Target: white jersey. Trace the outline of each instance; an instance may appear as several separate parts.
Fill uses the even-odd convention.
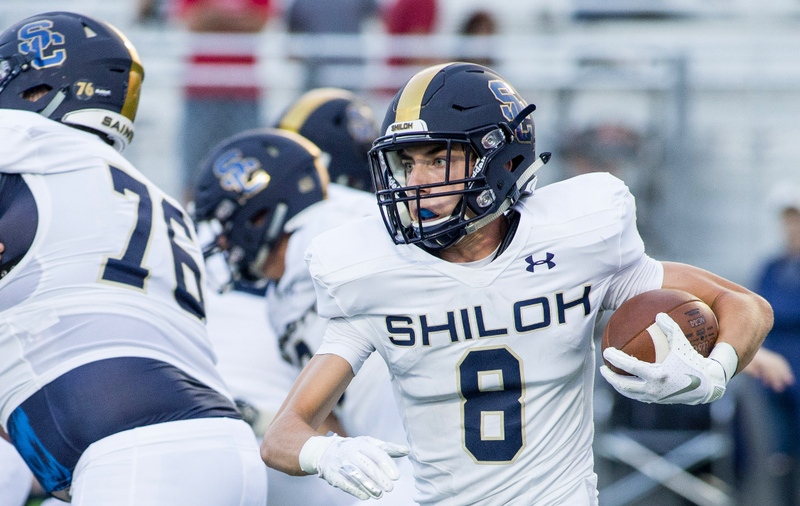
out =
[[[298,372],[281,358],[275,333],[268,321],[265,297],[236,290],[220,294],[212,290],[206,290],[207,329],[217,359],[217,368],[234,398],[243,400],[262,411],[274,416],[284,401]]]
[[[331,183],[328,188],[328,198],[308,210],[303,217],[302,226],[295,231],[290,238],[285,257],[285,272],[277,286],[273,286],[268,295],[269,318],[279,337],[284,357],[298,368],[302,368],[322,343],[327,321],[318,315],[316,309],[316,295],[313,282],[304,258],[304,252],[316,236],[323,232],[348,222],[379,213],[375,195]],[[388,441],[405,444],[400,416],[393,402],[387,366],[378,356],[368,360],[363,372],[352,381],[335,413],[349,435],[368,435]]]
[[[271,286],[268,292],[268,313],[269,319],[278,336],[283,340],[281,347],[284,351],[285,359],[298,367],[302,367],[322,342],[326,321],[316,315],[316,295],[313,282],[304,259],[304,253],[315,237],[321,233],[353,220],[377,214],[378,208],[376,198],[371,194],[333,183],[328,186],[328,198],[306,209],[301,216],[301,224],[290,237],[285,256],[285,270],[278,284]]]
[[[596,478],[593,469],[592,391],[595,369],[592,334],[596,318],[603,309],[614,309],[633,295],[662,286],[663,267],[647,255],[635,225],[635,200],[621,181],[607,174],[592,174],[544,187],[518,204],[519,225],[513,240],[499,258],[481,267],[447,263],[415,246],[394,245],[379,217],[363,219],[316,238],[306,256],[317,289],[319,314],[331,318],[320,353],[333,353],[347,359],[355,372],[374,349],[386,360],[411,447],[418,492],[415,498],[420,504],[541,505],[597,505]]]
[[[0,420],[4,423],[18,405],[45,384],[83,364],[115,357],[140,357],[160,360],[174,365],[210,387],[228,395],[214,367],[214,358],[205,330],[201,281],[204,271],[202,255],[196,243],[193,224],[177,202],[163,193],[120,155],[96,136],[25,111],[0,110],[0,173],[21,174],[36,202],[38,223],[33,245],[21,261],[0,282]]]

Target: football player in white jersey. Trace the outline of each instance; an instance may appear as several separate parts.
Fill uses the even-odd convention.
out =
[[[686,290],[709,302],[720,319],[720,338],[709,359],[695,353],[673,321],[660,315],[659,324],[672,344],[664,364],[645,364],[614,350],[606,350],[606,359],[637,376],[620,376],[604,370],[604,375],[623,394],[649,402],[702,403],[720,397],[730,376],[748,364],[771,325],[771,307],[750,291],[703,270],[687,265],[657,261],[647,256],[636,228],[634,199],[622,182],[607,174],[589,174],[534,190],[535,172],[549,156],[535,157],[532,106],[525,103],[508,82],[490,69],[473,64],[455,63],[433,66],[418,73],[398,92],[387,112],[382,137],[375,142],[369,155],[382,216],[359,219],[316,237],[305,255],[317,289],[319,315],[330,318],[322,345],[305,368],[262,442],[261,456],[269,466],[291,473],[314,473],[361,498],[379,497],[399,474],[392,461],[395,449],[377,440],[319,436],[315,430],[373,350],[387,362],[410,444],[419,504],[597,505],[592,449],[592,388],[595,369],[592,332],[599,311],[614,309],[637,293],[664,287]],[[700,378],[696,388],[686,388],[690,376]]]
[[[0,418],[1,426],[44,489],[53,496],[87,506],[124,503],[158,506],[180,503],[213,506],[228,504],[262,506],[266,500],[266,479],[251,430],[241,418],[214,366],[214,357],[205,331],[202,287],[203,263],[192,223],[179,204],[156,187],[119,154],[131,142],[143,71],[136,50],[124,35],[110,25],[78,14],[56,11],[27,18],[0,34],[0,213],[0,240],[5,244],[0,271]]]
[[[262,279],[272,280],[265,309],[269,308],[270,323],[281,336],[281,350],[286,359],[297,368],[288,379],[291,383],[320,343],[325,326],[315,310],[316,301],[313,284],[303,257],[306,247],[318,233],[348,221],[377,212],[374,197],[370,194],[334,184],[328,184],[328,176],[319,148],[300,135],[286,130],[263,129],[244,132],[227,140],[215,148],[205,161],[196,191],[195,216],[201,230],[217,230],[217,242],[224,250],[235,282],[255,283]],[[391,395],[388,373],[384,364],[377,356],[357,379],[339,404],[336,417],[329,420],[340,433],[371,434],[401,444],[405,442],[400,417],[395,406],[385,402]],[[282,472],[270,477],[270,499],[283,504],[301,504],[300,491],[316,497],[316,503],[353,503],[353,497],[329,487],[319,480],[288,479]],[[386,496],[384,504],[410,504],[414,484],[410,474],[403,484],[407,489]],[[236,345],[247,347],[239,336],[230,336],[231,343],[221,344],[227,332],[220,328],[212,339],[226,349]],[[267,360],[270,375],[283,374],[287,364],[275,364]],[[270,419],[278,409],[279,404],[260,416]],[[210,323],[216,310],[209,304]],[[270,334],[262,334],[261,339],[269,342]],[[272,340],[277,352],[278,340]],[[244,395],[246,401],[253,395]]]

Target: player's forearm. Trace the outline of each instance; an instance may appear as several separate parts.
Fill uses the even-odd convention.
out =
[[[270,467],[292,475],[303,475],[299,460],[300,451],[310,437],[318,435],[317,430],[330,413],[354,376],[351,367],[347,361],[335,355],[316,355],[310,360],[297,379],[277,415],[266,432],[261,448],[262,460]]]
[[[751,361],[772,326],[773,321],[772,308],[766,300],[753,292],[739,285],[701,269],[683,264],[664,262],[664,288],[671,288],[683,290],[699,297],[711,307],[718,319],[720,332],[717,342],[725,342],[731,345],[736,351],[739,359],[737,372],[743,370]]]
[[[300,467],[299,458],[300,451],[307,440],[319,434],[301,418],[288,412],[284,411],[272,423],[266,433],[261,445],[261,456],[266,465],[272,468],[291,475],[307,475]]]
[[[8,434],[1,428],[0,429],[0,439],[3,439],[9,442],[10,442],[10,438]]]
[[[751,292],[748,294],[736,292],[728,292],[718,297],[711,307],[717,316],[720,328],[719,342],[726,342],[732,345],[737,352],[739,359],[737,373],[743,370],[752,360],[772,326],[773,320],[771,306],[761,297]]]

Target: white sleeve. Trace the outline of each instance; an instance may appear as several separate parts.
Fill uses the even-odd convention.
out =
[[[6,173],[16,173],[29,172],[26,170],[20,170],[26,168],[28,164],[26,161],[33,157],[37,159],[35,148],[35,144],[31,142],[27,132],[23,128],[0,124],[0,138],[4,140],[0,145],[0,171]]]
[[[645,254],[644,244],[638,232],[636,225],[636,209],[633,195],[627,191],[622,195],[620,223],[621,228],[619,237],[618,268],[611,281],[603,301],[602,308],[612,310],[617,308],[624,302],[635,295],[647,291],[661,288],[663,281],[663,265]]]
[[[642,255],[637,262],[629,265],[615,274],[607,291],[602,304],[602,310],[615,310],[624,302],[636,295],[644,292],[661,288],[663,283],[663,265],[659,262],[646,255]]]
[[[334,318],[328,321],[322,343],[315,355],[332,354],[342,357],[350,364],[354,374],[357,374],[364,362],[375,349],[373,345],[364,334],[371,328],[364,317],[354,317],[350,318]]]

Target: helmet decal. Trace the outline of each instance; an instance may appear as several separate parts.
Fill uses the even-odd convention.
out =
[[[278,129],[273,133],[287,138],[302,146],[314,158],[314,165],[317,171],[317,175],[322,183],[323,195],[327,198],[327,186],[330,181],[330,177],[327,168],[323,162],[321,157],[322,153],[320,149],[312,142],[306,138],[294,132],[286,130],[286,131]],[[306,193],[311,190],[301,192]]]
[[[220,184],[225,191],[234,191],[241,195],[244,199],[248,199],[260,192],[269,185],[270,177],[262,168],[258,159],[250,157],[245,158],[239,149],[231,149],[220,155],[213,164],[213,172],[219,179]]]
[[[345,110],[347,121],[347,128],[349,133],[356,141],[367,144],[371,144],[375,137],[375,131],[374,118],[371,110],[367,105],[356,103],[350,103]]]
[[[501,110],[504,117],[510,122],[516,118],[525,106],[519,99],[515,90],[508,84],[500,80],[490,80],[489,87],[496,99],[502,103]],[[515,130],[515,135],[518,141],[524,143],[530,143],[532,139],[532,130],[530,126],[526,121],[522,121]]]
[[[429,85],[435,76],[443,69],[452,64],[446,63],[430,67],[418,73],[410,79],[401,92],[396,111],[395,122],[408,122],[420,119],[420,113],[422,106],[422,101],[425,93]]]
[[[65,39],[61,33],[51,31],[53,24],[51,20],[39,20],[27,24],[21,27],[18,33],[20,42],[18,48],[21,54],[35,53],[36,57],[31,63],[34,68],[39,69],[47,68],[63,64],[67,57],[66,49],[50,48],[50,46],[57,46],[64,45]]]
[[[428,130],[428,126],[424,120],[417,119],[412,121],[405,121],[392,123],[387,129],[384,135],[391,135],[397,133],[420,132],[425,132]]]

